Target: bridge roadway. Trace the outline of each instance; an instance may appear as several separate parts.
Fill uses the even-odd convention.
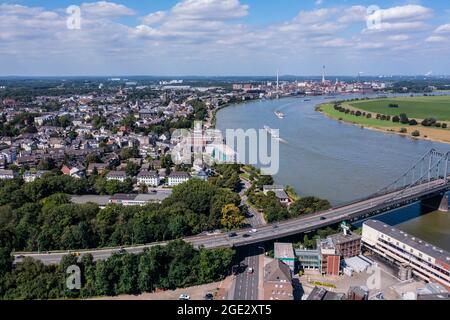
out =
[[[184,240],[190,243],[195,247],[215,248],[236,247],[244,246],[285,237],[305,232],[308,232],[344,221],[363,217],[378,211],[386,211],[386,209],[393,209],[408,202],[417,201],[427,195],[449,191],[450,187],[450,183],[443,179],[439,179],[406,189],[402,192],[398,191],[376,197],[370,199],[352,203],[321,212],[273,224],[258,227],[254,233],[249,229],[240,230],[236,232],[237,236],[231,238],[227,233],[213,234],[208,235],[206,234],[185,238]],[[135,254],[143,252],[144,249],[157,245],[163,245],[167,242],[160,242],[139,246],[77,251],[81,254],[92,254],[95,260],[103,260],[122,250]],[[60,252],[22,253],[15,253],[15,262],[19,262],[25,257],[31,257],[46,264],[57,264],[61,260],[63,256],[76,251],[58,251]]]

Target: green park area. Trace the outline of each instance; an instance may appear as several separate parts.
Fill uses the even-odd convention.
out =
[[[390,127],[394,128],[398,127],[399,128],[403,126],[399,123],[395,123],[391,121],[385,121],[378,119],[374,117],[368,118],[365,116],[357,116],[354,114],[349,113],[341,112],[335,109],[333,104],[324,104],[319,107],[318,111],[320,111],[324,113],[331,118],[342,121],[357,124],[364,126],[373,127]]]
[[[320,105],[315,109],[333,119],[357,125],[363,127],[396,133],[404,135],[410,135],[416,138],[423,138],[441,142],[450,143],[450,133],[448,128],[450,127],[450,96],[423,96],[419,97],[404,97],[360,100],[342,101]]]
[[[450,121],[450,96],[423,96],[419,97],[400,97],[384,99],[369,100],[350,102],[347,104],[354,108],[368,112],[394,116],[404,113],[410,118],[419,119],[433,118],[439,121]]]

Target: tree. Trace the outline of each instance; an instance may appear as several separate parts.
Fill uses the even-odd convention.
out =
[[[291,205],[290,209],[290,213],[294,216],[298,216],[300,215],[314,213],[319,211],[323,211],[329,209],[331,206],[329,202],[329,201],[321,199],[314,197],[305,197],[296,201]]]
[[[274,181],[272,176],[267,175],[264,175],[260,176],[256,184],[258,188],[261,188],[265,185],[273,185]]]
[[[221,225],[227,230],[232,230],[240,228],[243,224],[245,220],[245,218],[237,207],[233,204],[229,204],[225,206],[224,206],[222,210],[222,214]]]
[[[421,124],[424,126],[429,127],[435,125],[437,121],[435,120],[437,119],[431,118],[426,118],[428,119],[424,119]]]
[[[41,160],[40,160],[38,165],[37,168],[39,170],[44,170],[48,171],[52,170],[56,168],[56,164],[54,160],[55,159],[50,158],[46,158]]]
[[[401,113],[403,114],[400,114],[399,119],[400,117],[400,123],[405,124],[409,124],[409,120],[406,114],[405,113]]]
[[[210,250],[200,249],[199,266],[199,281],[202,283],[210,283],[218,280],[218,279],[222,280],[230,271],[230,270],[235,252],[231,249],[224,249]]]
[[[136,148],[123,148],[120,153],[120,156],[121,160],[128,160],[132,158],[137,158],[139,155],[139,150]]]
[[[0,232],[0,289],[1,287],[1,280],[7,272],[11,271],[13,261],[13,257],[11,253],[14,247],[14,234],[8,230],[2,229]]]
[[[140,170],[140,166],[137,164],[129,161],[127,164],[125,171],[126,171],[127,176],[134,177],[138,174]]]
[[[139,187],[139,193],[145,194],[148,193],[149,188],[148,187],[145,183],[140,183],[138,187]]]

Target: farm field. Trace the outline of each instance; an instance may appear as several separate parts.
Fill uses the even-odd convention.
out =
[[[385,132],[396,134],[408,137],[411,137],[411,133],[416,130],[420,131],[420,136],[414,139],[424,139],[446,143],[450,143],[450,129],[437,128],[433,127],[426,127],[419,125],[415,126],[411,126],[407,124],[395,123],[391,121],[385,121],[377,119],[373,117],[369,119],[363,116],[359,116],[344,113],[334,109],[334,104],[322,104],[317,109],[317,111],[321,112],[330,118],[351,124],[357,125],[369,129]],[[403,128],[407,130],[403,134],[400,130]],[[375,116],[376,112],[372,112],[372,116]],[[419,120],[421,118],[415,118]]]
[[[348,105],[354,108],[368,112],[377,113],[388,115],[398,115],[404,112],[410,118],[419,119],[434,118],[439,121],[450,121],[450,96],[435,96],[431,97],[402,97],[381,99],[362,101],[349,102]],[[397,104],[399,108],[390,108],[389,104]]]

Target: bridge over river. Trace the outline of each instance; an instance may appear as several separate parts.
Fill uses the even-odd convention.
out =
[[[325,211],[307,215],[274,224],[270,224],[253,230],[245,229],[236,232],[235,237],[225,233],[213,234],[204,234],[183,239],[196,247],[214,248],[239,247],[284,238],[290,236],[312,231],[346,221],[352,222],[364,219],[420,201],[423,205],[437,209],[448,210],[448,198],[446,194],[450,191],[450,181],[448,164],[450,159],[450,152],[446,153],[431,150],[422,157],[409,169],[397,179],[387,186],[369,197],[359,200]],[[130,253],[139,253],[147,248],[157,245],[164,245],[165,242],[122,248],[97,249],[78,251],[77,254],[92,254],[95,260],[105,259],[117,252],[124,250]],[[15,263],[27,256],[41,261],[46,264],[54,264],[59,263],[63,256],[74,251],[60,251],[62,252],[28,253],[15,253]]]

